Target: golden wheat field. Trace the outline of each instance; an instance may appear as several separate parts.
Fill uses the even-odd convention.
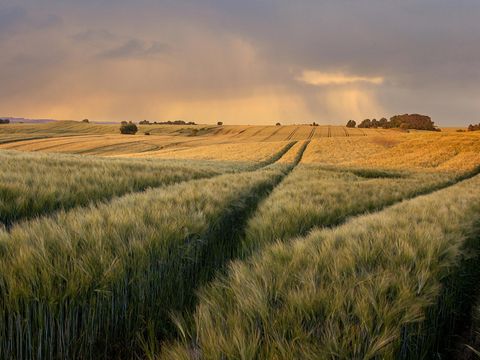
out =
[[[0,124],[0,359],[303,359],[408,359],[459,358],[477,349],[476,331],[478,327],[480,262],[480,132],[461,132],[445,129],[440,132],[350,128],[340,126],[140,125],[137,135],[120,134],[118,124],[105,125],[69,121],[44,124]]]
[[[244,161],[262,161],[275,153],[290,142],[297,142],[292,149],[279,162],[292,162],[302,141],[311,141],[302,158],[302,163],[383,168],[446,170],[465,170],[472,169],[480,163],[480,135],[474,132],[468,133],[460,133],[448,128],[439,133],[412,131],[408,133],[394,130],[349,128],[338,126],[230,126],[196,125],[186,126],[152,125],[141,125],[138,133],[133,136],[118,135],[118,126],[114,125],[84,124],[76,122],[61,122],[37,125],[21,124],[0,128],[0,149],[10,150],[61,153],[119,157],[177,159]],[[151,135],[143,135],[147,131]]]

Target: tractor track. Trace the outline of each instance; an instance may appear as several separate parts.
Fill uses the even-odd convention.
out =
[[[263,140],[261,141],[267,141],[278,133],[281,129],[282,128],[279,128],[274,131],[268,136]]]
[[[288,136],[286,139],[287,140],[291,140],[296,133],[300,127],[296,127]]]

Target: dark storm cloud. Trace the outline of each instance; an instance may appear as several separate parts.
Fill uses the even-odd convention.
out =
[[[62,19],[60,16],[52,14],[47,14],[40,16],[30,15],[26,8],[19,6],[10,6],[2,7],[0,4],[0,37],[5,37],[14,35],[20,32],[29,31],[33,29],[42,30],[62,23]]]
[[[466,123],[480,120],[480,95],[478,88],[480,70],[480,2],[476,0],[314,0],[291,1],[283,0],[182,0],[94,1],[22,0],[3,0],[5,5],[0,5],[0,52],[7,55],[0,65],[10,64],[10,69],[0,69],[13,86],[21,75],[22,67],[38,73],[31,75],[43,79],[42,73],[49,75],[57,93],[71,81],[76,81],[76,97],[84,96],[82,84],[88,83],[88,95],[100,90],[104,98],[110,97],[117,107],[94,104],[100,115],[114,117],[123,112],[121,93],[142,92],[142,98],[128,104],[128,109],[145,108],[144,99],[164,99],[159,115],[175,114],[176,109],[191,109],[194,118],[196,109],[217,109],[214,116],[205,110],[205,118],[218,116],[232,104],[252,102],[252,109],[260,109],[264,99],[277,99],[278,111],[270,117],[284,113],[301,119],[331,121],[345,117],[389,115],[399,112],[426,112],[443,124]],[[148,67],[134,67],[119,60],[148,60]],[[261,122],[265,112],[256,113],[252,110],[252,117]],[[106,60],[115,60],[115,67],[102,68]],[[28,59],[28,67],[21,62],[15,63],[14,58]],[[47,88],[41,101],[49,101]],[[35,106],[35,94],[31,93],[31,107]],[[69,107],[66,99],[63,108]]]

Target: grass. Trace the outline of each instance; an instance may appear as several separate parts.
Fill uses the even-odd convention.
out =
[[[246,231],[246,236],[243,242],[244,256],[250,254],[260,247],[281,239],[286,240],[299,235],[306,235],[314,226],[332,226],[337,225],[344,221],[350,216],[377,210],[406,198],[412,197],[453,183],[457,177],[457,173],[405,172],[364,169],[340,169],[300,164],[272,193],[269,197],[262,202],[254,216],[249,220]]]
[[[38,125],[9,125],[0,127],[0,147],[36,152],[0,151],[0,218],[9,228],[0,228],[0,359],[129,359],[133,358],[200,359],[388,359],[452,358],[470,322],[469,315],[478,298],[480,213],[479,176],[479,134],[406,132],[326,126],[169,126],[161,125],[143,126],[135,137],[118,135],[118,126],[64,122]],[[465,337],[464,343],[476,348],[478,339]],[[45,153],[95,154],[101,157]]]
[[[152,189],[140,194],[131,194],[104,204],[60,213],[51,218],[43,218],[14,226],[9,233],[0,231],[0,346],[1,358],[17,359],[38,358],[80,358],[125,356],[138,346],[138,337],[145,336],[145,330],[152,326],[155,334],[165,336],[171,326],[169,314],[174,310],[181,310],[192,302],[194,289],[199,282],[205,280],[236,245],[228,235],[236,231],[238,218],[279,181],[288,169],[283,165],[253,172],[224,175],[207,180],[196,180],[159,189]]]
[[[9,225],[16,221],[82,205],[104,200],[130,192],[141,191],[148,188],[166,185],[181,181],[198,178],[214,176],[226,171],[232,171],[238,165],[206,162],[184,162],[135,160],[105,159],[89,157],[12,152],[0,151],[0,222]]]
[[[0,222],[8,226],[17,221],[46,214],[62,209],[66,209],[112,198],[129,192],[142,191],[150,187],[156,187],[186,180],[213,176],[225,172],[253,170],[272,164],[282,157],[296,142],[290,142],[275,151],[269,149],[270,156],[256,162],[248,161],[237,162],[219,161],[160,160],[124,159],[106,159],[66,155],[53,155],[0,151]]]
[[[337,228],[316,230],[306,237],[287,243],[275,243],[245,262],[233,262],[227,275],[220,277],[202,291],[200,303],[196,309],[193,329],[185,329],[185,341],[165,349],[163,356],[167,359],[332,359],[361,359],[434,358],[436,350],[433,346],[444,327],[444,319],[456,311],[455,293],[463,287],[462,281],[443,285],[461,269],[462,262],[478,249],[480,198],[480,175],[443,190],[400,203],[381,212],[356,218]]]

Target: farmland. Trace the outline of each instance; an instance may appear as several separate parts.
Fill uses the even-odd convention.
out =
[[[480,260],[480,133],[435,132],[348,128],[338,126],[140,125],[137,135],[119,135],[118,126],[75,122],[1,125],[0,131],[0,358],[8,359],[396,359],[466,358],[477,348]]]

